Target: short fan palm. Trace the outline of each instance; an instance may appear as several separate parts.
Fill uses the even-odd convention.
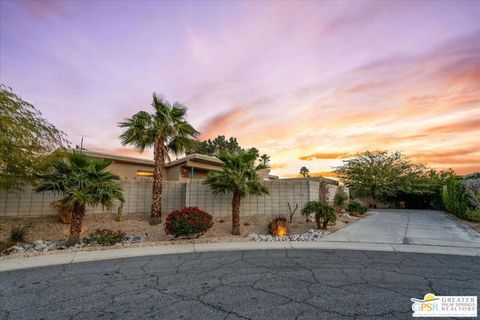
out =
[[[232,235],[240,235],[240,212],[241,198],[247,195],[261,195],[269,193],[267,188],[262,184],[256,171],[264,168],[264,166],[255,164],[259,154],[253,150],[246,151],[242,150],[234,153],[224,150],[219,153],[218,157],[224,164],[223,171],[211,171],[205,183],[210,186],[214,194],[232,192]]]
[[[309,201],[305,206],[301,212],[305,215],[315,214],[315,218],[318,229],[322,228],[323,230],[327,228],[329,222],[335,222],[337,217],[334,210],[330,205],[323,203],[319,201]],[[323,219],[323,224],[321,223]]]
[[[72,216],[70,228],[70,234],[67,242],[67,246],[71,246],[80,242],[80,234],[85,213],[85,207],[88,205],[99,205],[110,207],[115,199],[124,201],[121,185],[119,181],[119,177],[111,173],[107,169],[110,162],[100,159],[89,157],[77,151],[67,155],[65,160],[58,160],[52,165],[52,169],[49,173],[39,176],[40,183],[36,188],[37,192],[50,191],[64,195],[61,203],[72,208]]]
[[[200,133],[190,125],[185,119],[187,108],[177,102],[173,103],[168,102],[164,97],[154,94],[152,105],[155,111],[151,113],[142,110],[118,125],[126,129],[120,137],[123,145],[132,145],[142,153],[147,147],[153,147],[155,164],[153,177],[151,224],[159,224],[161,220],[161,213],[162,185],[166,160],[169,156],[169,153],[178,154],[189,150],[196,144],[196,136]]]

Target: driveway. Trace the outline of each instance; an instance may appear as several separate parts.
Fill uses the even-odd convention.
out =
[[[241,319],[330,319],[411,319],[411,297],[420,298],[430,292],[440,295],[477,295],[480,290],[480,257],[476,257],[387,252],[335,250],[262,250],[227,252],[180,254],[97,261],[12,271],[0,272],[0,319],[166,319],[232,320]]]
[[[409,244],[480,248],[480,235],[469,227],[454,220],[441,211],[427,210],[402,210],[384,209],[369,212],[367,217],[328,236],[322,240],[327,241],[361,242],[370,243]]]

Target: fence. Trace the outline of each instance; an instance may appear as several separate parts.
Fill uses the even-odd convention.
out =
[[[270,214],[268,215],[288,214],[288,202],[293,208],[297,203],[301,209],[307,201],[320,199],[320,185],[319,181],[303,180],[284,180],[280,179],[263,182],[270,192],[268,196],[252,197],[248,196],[241,200],[241,215]],[[190,182],[177,182],[169,181],[164,183],[162,197],[162,208],[164,213],[190,206],[199,207],[217,217],[231,215],[231,194],[213,195],[209,187],[198,181],[194,180]],[[31,187],[26,187],[23,192],[17,193],[0,192],[0,216],[14,216],[19,217],[50,215],[58,213],[50,204],[54,201],[58,200],[62,197],[49,192],[36,193]],[[122,210],[123,214],[141,213],[148,214],[151,208],[152,198],[152,182],[144,181],[131,181],[123,180],[122,184],[124,192],[125,202]],[[112,208],[92,207],[87,208],[87,214],[116,213],[120,203],[116,202]],[[334,185],[328,185],[328,197],[331,202],[338,187]]]

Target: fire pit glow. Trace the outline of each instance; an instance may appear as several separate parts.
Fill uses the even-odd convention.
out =
[[[277,217],[270,223],[268,227],[269,233],[273,236],[284,237],[288,235],[288,231],[287,222],[286,218],[282,217]]]

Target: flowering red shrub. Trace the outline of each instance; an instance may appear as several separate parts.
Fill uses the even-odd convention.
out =
[[[125,237],[126,233],[120,230],[115,231],[110,229],[97,229],[92,233],[88,237],[83,239],[83,242],[87,244],[97,244],[103,246],[108,246],[113,245],[117,243],[121,243]]]
[[[198,208],[194,207],[187,207],[182,210],[177,210],[172,212],[167,216],[165,224],[165,230],[166,234],[170,234],[176,237],[184,237],[188,238],[195,237],[199,236],[208,230],[213,224],[212,220],[212,216],[206,212]]]

